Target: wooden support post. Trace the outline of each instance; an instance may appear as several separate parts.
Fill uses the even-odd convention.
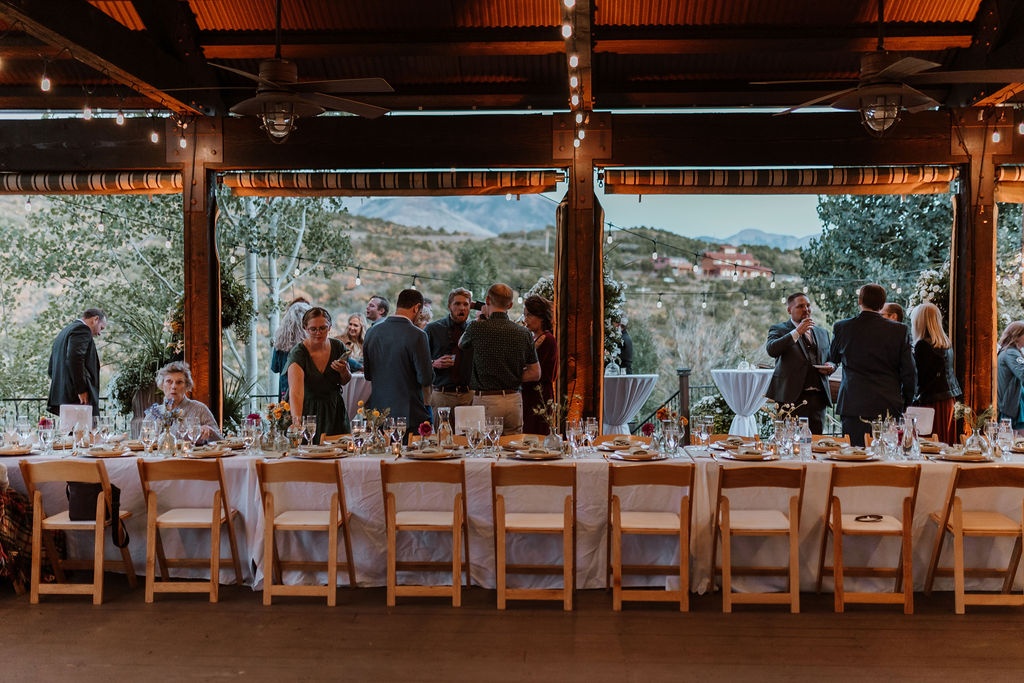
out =
[[[572,114],[556,116],[554,127],[554,155],[558,157],[570,159],[568,189],[558,209],[555,275],[556,336],[559,347],[559,366],[557,396],[582,397],[582,415],[602,418],[604,323],[603,292],[603,213],[594,195],[594,157],[607,157],[610,137],[610,116],[588,113],[587,135],[579,147],[575,147],[576,125]]]
[[[685,417],[687,422],[682,438],[682,443],[689,444],[691,431],[690,422],[690,401],[689,392],[691,368],[677,368],[678,386],[679,392],[678,397],[679,411],[679,415]]]
[[[216,209],[214,165],[220,162],[222,155],[221,119],[203,118],[191,122],[182,135],[169,123],[165,135],[169,160],[176,159],[182,164],[184,230],[184,324],[185,356],[191,367],[194,385],[191,397],[208,405],[219,423],[222,418],[222,371],[220,269],[216,240]],[[187,146],[183,150],[179,143],[183,136]]]
[[[995,403],[995,371],[997,332],[996,289],[996,211],[994,197],[995,155],[1010,153],[1013,135],[1003,134],[998,142],[991,140],[995,123],[983,109],[965,109],[955,111],[953,117],[952,151],[968,154],[968,160],[961,168],[958,191],[954,198],[955,206],[951,253],[950,322],[957,374],[964,392],[964,402],[980,411]]]

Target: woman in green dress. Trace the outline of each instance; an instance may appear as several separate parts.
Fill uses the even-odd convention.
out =
[[[286,364],[290,393],[289,400],[293,424],[301,424],[302,415],[315,415],[317,428],[313,443],[319,443],[322,435],[332,435],[350,432],[348,416],[341,389],[351,378],[346,359],[348,352],[342,341],[329,337],[332,321],[328,311],[320,307],[313,307],[303,315],[302,324],[307,333],[307,338],[294,346],[290,352]]]

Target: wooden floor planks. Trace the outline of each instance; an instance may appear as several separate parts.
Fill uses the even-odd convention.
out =
[[[792,615],[778,607],[740,607],[731,615],[720,614],[720,596],[694,596],[691,614],[681,614],[668,605],[629,605],[618,615],[610,610],[610,593],[589,590],[578,593],[577,611],[566,614],[555,604],[522,603],[498,613],[493,590],[466,590],[463,609],[453,609],[445,599],[400,599],[397,608],[386,609],[383,589],[339,590],[338,608],[327,608],[318,600],[282,598],[266,609],[252,590],[225,585],[215,606],[196,596],[161,595],[153,606],[144,604],[142,590],[129,591],[120,576],[110,575],[105,586],[105,604],[96,608],[80,597],[46,597],[38,607],[7,589],[0,589],[0,647],[6,680],[233,680],[469,680],[473,681],[848,680],[876,680],[880,677],[928,680],[1020,680],[1024,666],[1024,608],[975,608],[963,617],[953,615],[952,595],[915,596],[917,615],[905,616],[893,607],[855,606],[842,616],[831,613],[832,595],[803,595],[802,614]]]

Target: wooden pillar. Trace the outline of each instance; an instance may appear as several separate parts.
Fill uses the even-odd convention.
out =
[[[679,414],[686,418],[687,423],[682,436],[684,444],[689,444],[691,431],[690,420],[690,397],[689,393],[691,368],[677,368],[678,388],[678,396]]]
[[[570,160],[567,191],[558,210],[555,275],[556,336],[559,348],[558,396],[579,397],[581,414],[602,419],[604,322],[603,295],[603,214],[594,194],[594,159],[610,155],[610,116],[588,113],[587,134],[579,147],[574,146],[576,125],[572,114],[556,116],[554,122],[555,157]]]
[[[994,199],[995,155],[1010,153],[1013,135],[1007,126],[998,124],[980,109],[955,110],[953,118],[952,152],[967,153],[967,162],[961,166],[957,192],[954,199],[954,220],[951,250],[950,322],[957,374],[964,392],[964,402],[980,411],[995,403],[995,374],[997,331],[996,290],[996,208]],[[992,135],[998,128],[1001,140],[993,142]]]
[[[193,121],[182,131],[169,123],[165,136],[169,158],[182,164],[184,233],[184,325],[185,357],[191,368],[194,384],[191,397],[208,405],[219,423],[222,419],[222,371],[220,269],[216,240],[216,210],[214,165],[222,158],[221,119],[202,118]],[[182,137],[186,142],[186,148],[179,147]]]

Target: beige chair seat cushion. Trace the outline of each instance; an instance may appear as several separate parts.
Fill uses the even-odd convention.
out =
[[[70,520],[68,510],[45,518],[42,523],[42,527],[48,529],[89,530],[95,528],[95,520]],[[123,520],[131,516],[130,511],[120,511],[119,518]]]
[[[202,526],[210,526],[212,514],[212,509],[208,507],[206,508],[173,508],[161,514],[157,518],[157,525]],[[224,522],[224,517],[223,508],[220,511],[220,521]]]
[[[966,510],[963,513],[963,521],[965,533],[969,534],[976,533],[1004,533],[1009,535],[1021,533],[1021,525],[1003,514],[994,511]],[[941,523],[941,513],[931,513],[929,517],[937,523]],[[947,528],[952,532],[952,519]]]
[[[632,529],[653,529],[678,531],[680,527],[680,517],[677,513],[663,512],[623,511],[621,515],[621,523],[623,531],[628,531]]]
[[[856,521],[856,517],[861,516],[858,514],[842,514],[841,524],[844,533],[857,534],[902,533],[903,527],[901,521],[895,517],[888,515],[882,515],[882,519],[876,522]]]
[[[329,526],[330,522],[330,511],[324,510],[307,511],[301,510],[293,510],[280,513],[274,518],[274,526],[281,528],[312,528],[316,527],[323,528]]]
[[[765,531],[786,531],[791,527],[787,516],[779,510],[752,510],[730,510],[730,527],[734,530]]]
[[[505,515],[505,524],[506,528],[518,529],[523,528],[546,530],[562,530],[564,527],[564,515],[561,513],[530,513],[508,512]]]
[[[452,527],[454,522],[454,516],[452,511],[425,511],[407,510],[397,512],[395,517],[397,526],[425,526]]]

